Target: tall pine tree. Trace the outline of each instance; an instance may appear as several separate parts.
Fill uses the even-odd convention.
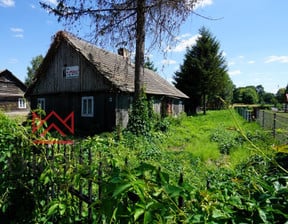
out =
[[[215,99],[219,97],[230,100],[233,92],[233,84],[227,72],[227,65],[222,52],[220,52],[220,44],[204,26],[199,31],[200,36],[195,45],[187,49],[183,63],[180,67],[180,71],[176,72],[174,78],[174,82],[175,86],[189,96],[190,98],[186,105],[186,111],[193,114],[196,113],[196,109],[199,105],[203,107],[203,113],[206,114],[207,103],[215,105]]]

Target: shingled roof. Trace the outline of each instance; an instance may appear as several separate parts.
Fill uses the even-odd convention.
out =
[[[63,31],[59,31],[55,36],[54,41],[49,49],[48,54],[54,51],[57,47],[61,41],[66,41],[73,48],[77,51],[85,58],[108,80],[113,84],[113,86],[124,92],[134,92],[134,64],[128,61],[128,59],[118,54],[112,53],[99,48],[92,44],[88,42],[78,38],[71,34],[67,32]],[[163,95],[179,98],[188,98],[188,96],[183,93],[159,75],[153,71],[148,69],[144,69],[144,82],[146,93],[150,94]],[[36,80],[37,82],[37,75]]]
[[[23,93],[25,92],[27,88],[25,84],[14,75],[13,76],[12,72],[7,69],[0,71],[0,97],[23,97]],[[10,84],[10,86],[9,88],[5,87],[6,88],[1,88],[2,85],[7,86],[5,85]],[[11,83],[12,85],[14,87],[11,87]]]

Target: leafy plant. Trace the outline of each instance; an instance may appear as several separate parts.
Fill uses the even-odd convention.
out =
[[[215,130],[211,135],[210,140],[218,143],[220,152],[223,154],[230,154],[230,150],[235,147],[239,145],[242,141],[240,137],[239,139],[239,134],[233,129],[228,129],[224,127],[220,127],[216,129]]]
[[[127,127],[127,130],[138,136],[140,135],[145,136],[149,135],[152,128],[152,122],[150,117],[149,116],[149,108],[147,98],[144,89],[141,89],[141,93],[139,97],[135,100],[132,106],[132,110],[130,114],[129,115],[129,119]]]
[[[14,120],[9,118],[0,111],[0,184],[0,220],[4,222],[8,221],[13,222],[27,221],[32,216],[35,203],[32,192],[30,190],[31,177],[29,170],[30,155],[29,151],[31,143],[27,137],[27,133],[25,129]]]

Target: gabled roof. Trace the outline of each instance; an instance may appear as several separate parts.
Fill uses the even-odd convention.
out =
[[[10,87],[9,89],[8,89],[3,92],[3,87],[1,92],[0,90],[0,96],[22,96],[23,98],[23,93],[25,92],[27,88],[25,84],[14,75],[7,69],[0,71],[0,84],[12,83],[20,89],[20,90],[16,92],[12,92]],[[13,91],[16,89],[12,89]]]
[[[77,51],[109,81],[113,84],[113,86],[124,92],[134,92],[134,64],[130,63],[126,58],[120,55],[103,50],[88,42],[78,38],[71,34],[63,31],[59,31],[55,36],[54,41],[51,46],[37,74],[35,82],[28,88],[26,94],[30,94],[29,93],[37,81],[37,80],[41,74],[41,70],[45,69],[44,67],[45,59],[55,52],[60,45],[61,42],[64,41],[68,43],[73,48]],[[159,75],[152,71],[148,69],[144,69],[144,81],[146,93],[150,94],[163,95],[179,98],[188,98],[188,96],[183,93]]]

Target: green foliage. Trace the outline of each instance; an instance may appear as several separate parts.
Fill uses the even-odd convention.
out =
[[[145,136],[149,135],[152,128],[152,121],[150,116],[151,112],[149,112],[149,107],[146,95],[144,89],[142,89],[141,92],[140,96],[136,99],[134,100],[131,113],[129,115],[129,122],[128,120],[127,130],[131,132],[136,135],[141,135]]]
[[[228,130],[224,127],[219,127],[221,128],[217,128],[212,134],[211,137],[211,141],[217,142],[219,146],[220,153],[225,154],[230,154],[230,150],[234,147],[239,146],[240,143],[241,145],[241,139],[239,136],[239,134],[232,129]]]
[[[220,50],[220,44],[204,26],[199,31],[200,36],[197,40],[195,45],[187,49],[183,63],[180,67],[180,71],[175,73],[174,79],[175,81],[175,86],[189,96],[190,98],[185,106],[186,110],[195,114],[197,106],[203,106],[205,114],[206,110],[206,105],[207,103],[216,107],[223,107],[221,101],[215,101],[215,97],[221,97],[228,102],[230,102],[232,97],[233,84],[227,73],[227,67],[224,56]]]
[[[28,140],[26,130],[15,121],[7,117],[7,116],[0,112],[0,184],[0,220],[4,222],[8,221],[14,223],[25,222],[31,218],[33,212],[34,202],[32,193],[29,189],[30,185],[29,165],[30,159],[30,155],[29,150],[31,145],[29,139]]]
[[[200,201],[199,208],[204,207],[207,212],[204,216],[203,220],[207,220],[216,222],[227,223],[285,223],[288,218],[287,213],[285,213],[285,209],[287,209],[287,202],[284,202],[284,199],[287,195],[287,181],[282,182],[280,183],[281,178],[275,176],[270,173],[275,167],[274,165],[264,158],[260,156],[254,156],[238,166],[232,171],[228,169],[219,169],[208,173],[208,179],[209,181],[207,190],[199,192],[197,200]],[[287,173],[281,171],[281,175],[287,176]]]
[[[42,55],[39,55],[37,56],[33,58],[32,57],[31,64],[31,68],[29,65],[27,68],[27,77],[25,79],[25,85],[28,86],[32,83],[35,77],[37,70],[41,64],[43,60],[44,59]]]
[[[151,58],[147,57],[144,64],[144,68],[150,69],[151,70],[155,72],[157,72],[157,69],[154,64],[150,59]]]
[[[288,206],[287,201],[288,189],[287,153],[271,150],[272,142],[256,124],[244,122],[234,111],[211,111],[205,116],[189,117],[182,115],[178,118],[166,117],[165,122],[170,123],[164,132],[151,132],[149,136],[136,135],[126,131],[118,138],[118,133],[114,133],[77,140],[74,146],[66,145],[35,146],[31,147],[26,130],[6,117],[1,117],[0,124],[2,137],[0,141],[1,151],[1,162],[1,201],[1,221],[8,217],[12,218],[11,211],[16,212],[15,202],[20,200],[22,204],[17,204],[17,217],[9,221],[31,223],[169,223],[285,223],[288,219],[287,212]],[[4,151],[7,143],[18,149],[9,154],[12,149]],[[8,133],[13,132],[19,141],[13,141]],[[225,156],[220,154],[221,147],[228,152]],[[84,201],[79,203],[79,197]],[[14,159],[10,163],[12,155]]]

